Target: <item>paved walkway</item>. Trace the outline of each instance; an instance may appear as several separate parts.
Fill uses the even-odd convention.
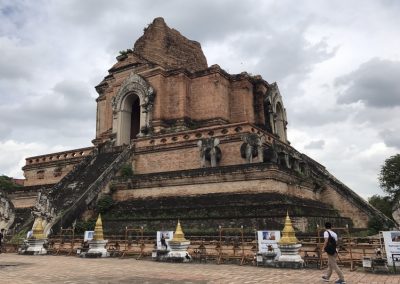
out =
[[[120,283],[196,283],[319,283],[324,283],[319,279],[324,272],[320,270],[308,269],[297,270],[268,268],[249,266],[204,264],[192,264],[162,263],[144,260],[106,258],[108,259],[83,259],[72,256],[22,256],[14,254],[0,254],[0,283]],[[344,270],[347,283],[366,283],[370,284],[377,283],[400,283],[400,275],[382,275],[367,273],[361,271],[351,272],[347,269]],[[335,283],[333,278],[331,283]]]

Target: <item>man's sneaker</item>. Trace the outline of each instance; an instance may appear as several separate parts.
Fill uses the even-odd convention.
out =
[[[340,279],[336,281],[335,284],[346,284],[346,281],[344,280],[340,280]]]
[[[322,280],[325,282],[329,282],[329,278],[328,280],[327,276],[322,276]]]

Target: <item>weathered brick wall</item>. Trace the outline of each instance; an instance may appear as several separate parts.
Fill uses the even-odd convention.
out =
[[[90,154],[94,147],[87,147],[68,151],[53,153],[48,154],[39,156],[31,157],[26,158],[26,164],[23,168],[25,179],[24,186],[28,186],[48,184],[52,184],[56,183],[60,180],[72,170],[74,166],[84,159],[88,155]]]
[[[217,126],[165,135],[157,137],[143,138],[138,140],[135,145],[135,152],[132,165],[136,174],[193,169],[201,167],[200,155],[200,151],[197,144],[200,139],[214,137],[220,140],[219,148],[221,149],[221,159],[217,166],[238,165],[248,163],[241,155],[240,150],[242,143],[241,136],[245,133],[262,132],[262,130],[246,123],[234,124]],[[253,163],[261,162],[258,157],[253,159]],[[267,144],[270,137],[267,133],[263,133],[267,136]]]
[[[254,110],[253,101],[254,99],[253,88],[250,82],[246,80],[242,80],[240,81],[236,81],[232,83],[232,87],[230,97],[230,102],[231,108],[230,106],[231,115],[230,113],[232,123],[239,122],[247,121],[253,123],[254,121]]]
[[[230,121],[230,103],[229,105],[230,88],[229,81],[217,73],[213,74],[210,74],[206,76],[198,77],[192,80],[190,98],[191,111],[190,116],[193,120],[207,120],[217,118],[221,118],[226,121]]]
[[[167,78],[161,74],[159,74],[146,78],[151,86],[153,87],[156,93],[153,110],[153,124],[155,125],[162,120],[168,118],[168,113],[166,113],[165,108],[165,107],[168,103],[168,98],[166,86],[167,86],[166,81],[169,79]]]
[[[221,181],[216,183],[191,184],[175,186],[167,186],[157,187],[126,190],[120,190],[113,194],[113,198],[118,201],[123,201],[132,198],[154,198],[172,196],[184,196],[208,194],[219,193],[229,193],[233,194],[242,193],[277,193],[316,200],[317,196],[310,190],[306,188],[299,188],[293,185],[289,185],[283,182],[278,181],[276,180],[269,179],[265,180],[238,181],[230,182],[225,182]]]
[[[135,154],[132,164],[135,174],[141,174],[157,172],[164,172],[199,168],[201,165],[199,149],[195,141],[191,146],[187,146],[184,148],[180,147],[175,149],[168,149],[156,151],[151,151],[144,153],[139,153]],[[221,166],[245,164],[246,160],[241,157],[240,148],[243,142],[241,141],[224,143],[219,144],[222,154],[221,161],[217,164]],[[254,158],[253,163],[259,162],[258,158]]]
[[[182,73],[175,76],[165,78],[164,92],[156,90],[158,95],[162,101],[161,105],[162,113],[162,118],[168,120],[174,120],[179,119],[183,120],[185,116],[188,116],[190,112],[187,105],[189,79]]]
[[[145,29],[145,33],[136,42],[134,46],[134,52],[146,59],[168,69],[184,68],[191,71],[195,71],[202,70],[207,68],[207,62],[199,43],[188,39],[183,36],[177,31],[168,27],[162,18],[157,18]]]
[[[30,186],[46,184],[52,184],[56,183],[61,180],[64,176],[68,174],[79,161],[75,161],[75,162],[65,165],[65,163],[60,162],[59,164],[49,165],[44,165],[39,168],[34,168],[29,170],[25,170],[24,173],[26,180],[24,186]],[[58,168],[62,168],[61,175],[55,176],[55,170]],[[43,175],[40,173],[38,174],[39,171],[43,171]]]
[[[356,228],[364,228],[368,227],[368,222],[369,218],[366,212],[359,207],[349,198],[344,195],[340,194],[333,186],[327,185],[326,189],[321,192],[321,199],[325,202],[330,204],[340,212],[341,216],[348,217],[352,219]]]
[[[29,208],[33,207],[36,201],[37,197],[37,196],[35,193],[34,195],[18,196],[13,196],[11,199],[12,202],[15,208]]]

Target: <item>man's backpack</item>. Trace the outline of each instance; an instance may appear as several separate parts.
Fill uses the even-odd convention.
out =
[[[335,255],[336,251],[336,241],[331,235],[329,231],[327,231],[329,236],[327,244],[325,248],[325,252],[329,255]]]

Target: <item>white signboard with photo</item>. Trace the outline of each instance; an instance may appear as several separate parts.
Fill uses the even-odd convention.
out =
[[[157,231],[157,250],[163,250],[165,249],[170,250],[170,248],[168,244],[169,241],[172,240],[174,231]]]
[[[267,253],[270,249],[270,252],[272,248],[273,250],[277,254],[276,258],[280,257],[280,251],[278,247],[278,241],[280,240],[281,234],[280,236],[280,231],[272,231],[267,230],[263,231],[257,231],[258,244],[259,248],[259,253]]]
[[[94,231],[85,231],[84,234],[84,241],[90,241],[92,240],[94,235]]]
[[[386,231],[382,232],[384,240],[385,247],[388,263],[389,266],[393,266],[393,260],[392,255],[394,255],[395,261],[395,266],[400,266],[400,231]]]

